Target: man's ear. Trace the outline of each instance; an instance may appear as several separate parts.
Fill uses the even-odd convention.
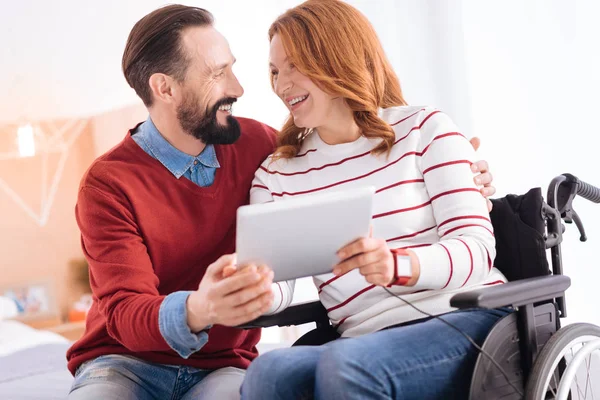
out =
[[[161,73],[156,73],[151,75],[149,79],[149,85],[152,92],[154,99],[162,101],[166,103],[171,103],[174,101],[174,97],[178,94],[178,89],[175,80],[169,76]]]

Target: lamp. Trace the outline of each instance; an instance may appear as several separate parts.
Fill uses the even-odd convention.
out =
[[[21,157],[31,157],[35,155],[35,147],[34,132],[33,128],[30,123],[19,127],[18,130],[18,150]]]

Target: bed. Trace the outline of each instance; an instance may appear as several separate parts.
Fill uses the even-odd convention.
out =
[[[70,373],[67,369],[66,352],[71,342],[56,333],[35,329],[15,320],[0,320],[0,400],[43,400],[66,399],[70,389],[73,379]],[[276,348],[290,346],[289,342],[279,343],[263,343],[258,344],[259,353],[263,353]]]
[[[27,400],[66,399],[73,379],[67,368],[65,355],[70,343],[67,339],[55,333],[34,329],[20,322],[12,320],[0,320],[0,399],[7,400]]]

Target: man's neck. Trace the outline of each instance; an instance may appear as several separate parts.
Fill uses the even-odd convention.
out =
[[[160,133],[171,145],[184,153],[196,157],[203,151],[206,146],[205,143],[189,134],[182,129],[180,124],[176,117],[157,112],[150,112],[150,116],[154,124]]]

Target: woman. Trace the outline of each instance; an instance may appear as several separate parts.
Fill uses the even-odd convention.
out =
[[[506,314],[506,310],[451,310],[449,300],[455,293],[483,286],[503,283],[506,279],[491,265],[495,255],[495,243],[486,203],[474,184],[470,166],[475,152],[448,116],[432,108],[407,106],[402,96],[400,85],[368,20],[354,8],[338,0],[310,0],[282,14],[269,28],[272,88],[290,110],[290,117],[280,133],[280,147],[257,171],[251,193],[252,203],[276,201],[317,192],[370,185],[376,186],[372,237],[364,238],[341,249],[332,275],[314,277],[321,300],[342,338],[321,346],[304,346],[268,352],[252,363],[241,391],[244,399],[317,399],[465,398],[477,353],[467,340],[452,328],[412,308],[394,295],[399,295],[427,313],[441,315],[481,344],[496,321]],[[404,274],[398,273],[405,264],[409,266]],[[289,292],[294,286],[280,285]]]

